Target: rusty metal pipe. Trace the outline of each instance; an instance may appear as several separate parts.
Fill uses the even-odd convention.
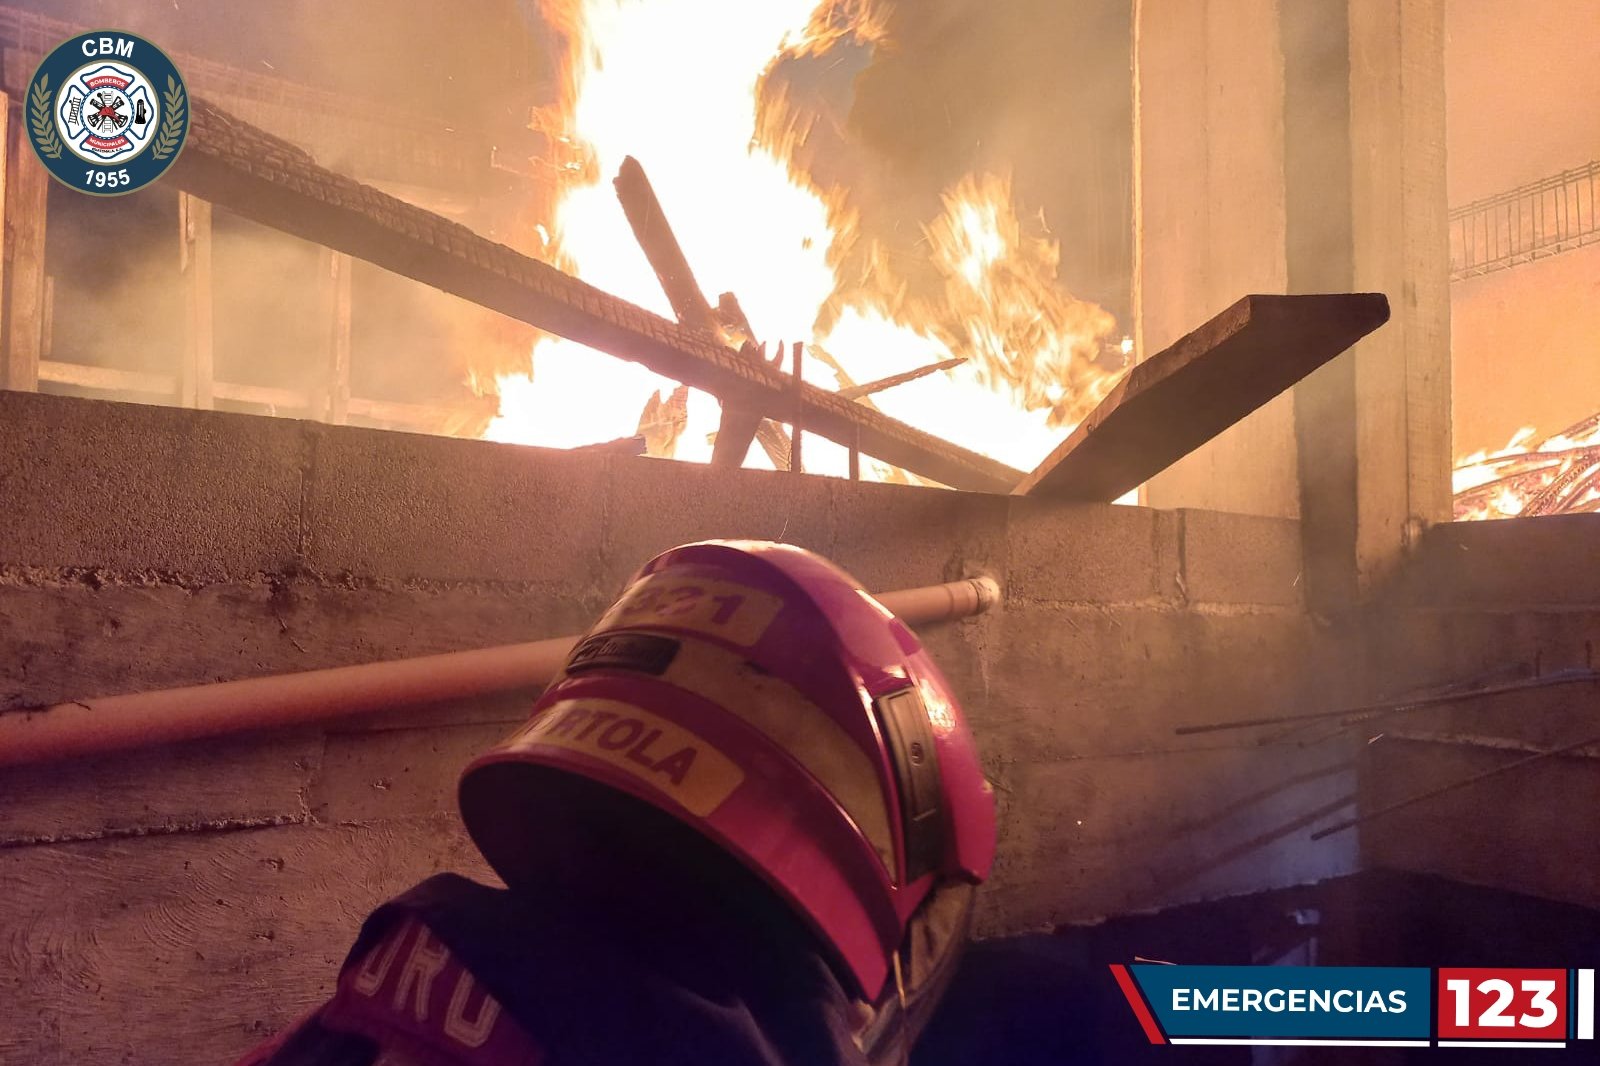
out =
[[[578,637],[566,636],[531,642],[376,663],[129,694],[0,713],[0,766],[43,762],[265,728],[290,726],[498,693],[542,688],[558,670]],[[1000,588],[991,578],[974,578],[947,584],[887,592],[876,598],[910,626],[979,614],[999,601]]]

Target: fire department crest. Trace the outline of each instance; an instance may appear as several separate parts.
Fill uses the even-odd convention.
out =
[[[143,187],[160,176],[176,159],[188,133],[189,101],[184,83],[168,57],[147,40],[123,31],[88,32],[65,42],[48,54],[30,83],[26,105],[26,123],[35,152],[48,171],[61,182],[93,195],[118,195]]]

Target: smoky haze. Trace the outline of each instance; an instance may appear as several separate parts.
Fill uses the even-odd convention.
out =
[[[938,212],[940,192],[970,171],[1006,174],[1025,225],[1061,244],[1060,283],[1125,320],[1128,306],[1129,158],[1128,4],[1123,0],[1063,4],[1040,0],[994,5],[975,0],[929,0],[889,8],[889,45],[872,50],[857,45],[779,65],[772,80],[826,120],[800,161],[819,183],[845,185],[866,232],[915,271],[926,259],[923,229]],[[499,166],[485,186],[455,189],[421,188],[391,180],[386,189],[528,251],[535,247],[541,139],[527,127],[532,110],[554,101],[557,37],[532,0],[485,0],[449,5],[399,5],[375,2],[163,0],[133,6],[98,0],[20,0],[22,8],[84,26],[116,26],[146,35],[166,49],[259,75],[337,93],[385,117],[366,144],[358,123],[348,143],[314,147],[318,160],[368,181],[375,142],[409,128],[462,145],[471,165],[487,169],[488,152]],[[357,393],[439,405],[463,400],[467,375],[526,370],[530,332],[450,298],[366,267],[356,273],[353,368]],[[217,213],[217,375],[245,383],[314,383],[321,372],[326,336],[315,324],[317,258],[308,245]],[[59,358],[120,364],[135,350],[141,368],[171,372],[162,353],[182,350],[176,290],[176,216],[159,189],[117,208],[136,223],[137,247],[116,266],[102,263],[89,282],[82,269],[91,253],[55,226],[50,237],[58,307],[85,307],[96,293],[135,310],[112,318],[58,322],[54,338]],[[81,212],[58,208],[59,190],[51,206],[64,225]]]

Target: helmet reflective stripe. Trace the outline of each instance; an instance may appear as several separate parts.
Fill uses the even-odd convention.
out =
[[[675,650],[663,671],[648,670],[664,682],[705,699],[755,729],[804,768],[844,810],[871,845],[888,878],[895,880],[894,848],[887,803],[877,769],[868,753],[849,737],[834,717],[781,679],[759,672],[740,655],[711,642],[676,633]],[[630,637],[649,637],[646,628],[607,631],[597,628],[583,640],[580,649],[603,637],[621,642]],[[556,676],[551,685],[559,684],[577,670],[570,662],[566,671]]]
[[[835,719],[782,680],[757,671],[735,653],[694,638],[685,638],[674,660],[662,676],[663,681],[707,699],[758,730],[810,773],[848,814],[873,847],[891,880],[895,869],[892,838],[886,802],[878,774],[868,754],[849,737]]]
[[[556,702],[507,741],[508,750],[529,751],[542,746],[570,750],[620,768],[662,792],[697,816],[708,817],[744,780],[744,771],[735,761],[689,729],[630,704],[608,699],[582,698]]]

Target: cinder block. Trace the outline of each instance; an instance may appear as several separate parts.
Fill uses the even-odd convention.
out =
[[[603,456],[391,432],[325,427],[318,430],[307,519],[310,533],[307,561],[317,571],[396,580],[535,582],[570,585],[575,576],[593,573],[600,559],[595,531],[601,527],[606,460]]]
[[[1600,605],[1600,514],[1576,514],[1490,521],[1447,523],[1429,527],[1396,584],[1395,601],[1442,606],[1464,605],[1507,608],[1537,605]]]
[[[1397,698],[1412,692],[1463,684],[1497,685],[1594,666],[1595,645],[1600,644],[1600,610],[1553,609],[1515,611],[1404,609],[1372,613],[1365,636],[1367,669],[1378,686],[1378,697]],[[1384,720],[1385,732],[1454,733],[1513,740],[1536,746],[1551,746],[1567,740],[1593,706],[1594,685],[1581,683],[1528,689],[1407,712]]]
[[[659,552],[678,545],[705,539],[758,539],[794,544],[827,555],[832,555],[830,478],[768,471],[713,469],[707,466],[639,457],[620,457],[611,464],[605,495],[603,582],[612,595],[635,570]]]
[[[998,897],[996,913],[1007,925],[1001,932],[1073,922],[1276,888],[1355,872],[1355,840],[1338,836],[1311,843],[1308,833],[1353,810],[1355,785],[1354,760],[1348,749],[1265,751],[1248,748],[1181,752],[1138,758],[1103,758],[1019,764],[1011,777],[1010,819],[1003,828],[993,884],[986,890]]]
[[[1169,513],[1146,508],[1096,504],[1064,504],[1014,496],[1010,498],[1008,594],[1017,598],[1040,601],[1094,602],[1123,604],[1174,598],[1177,594],[1177,520]]]
[[[1003,496],[899,485],[831,480],[835,559],[874,592],[943,582],[982,573],[1001,578],[1006,570],[1009,499]]]
[[[1190,603],[1247,604],[1299,607],[1303,604],[1304,581],[1301,570],[1300,524],[1297,520],[1199,510],[1177,511],[1181,527],[1182,580]]]
[[[1600,808],[1600,744],[1581,754],[1553,757],[1433,797],[1363,825],[1359,830],[1364,860],[1373,867],[1432,874],[1470,883],[1600,908],[1600,878],[1595,877],[1595,814]],[[1461,743],[1421,742],[1396,738],[1370,745],[1362,755],[1361,802],[1364,812],[1504,767],[1529,753]],[[1580,718],[1564,739],[1569,743],[1594,730],[1593,717]]]
[[[991,750],[1020,758],[1106,755],[1195,748],[1219,742],[1216,736],[1177,736],[1176,727],[1320,709],[1330,700],[1357,695],[1354,677],[1340,680],[1340,657],[1320,646],[1307,618],[1285,614],[1205,614],[1174,609],[1009,604],[997,618],[987,666],[988,704],[979,728]]]
[[[1399,608],[1370,611],[1363,619],[1362,646],[1368,672],[1380,683],[1379,693],[1402,694],[1408,688],[1433,687],[1491,677],[1509,680],[1520,670],[1525,674],[1597,666],[1596,654],[1600,649],[1600,609],[1453,610]]]
[[[273,618],[268,587],[263,584],[217,584],[194,591],[172,586],[58,584],[40,586],[0,585],[0,665],[0,709],[211,682],[300,668],[303,657]]]
[[[579,634],[594,620],[595,611],[581,594],[581,586],[516,589],[470,586],[423,589],[397,587],[350,588],[300,581],[281,591],[273,607],[306,651],[304,661],[325,665],[404,658]]]
[[[291,563],[297,551],[303,445],[301,422],[15,392],[0,392],[0,497],[6,520],[0,523],[0,563],[45,567],[93,567],[114,570],[153,570],[183,577],[218,579],[278,570]]]
[[[0,586],[0,709],[402,658],[559,636],[584,630],[593,617],[570,597],[530,593],[516,595],[470,588],[439,591],[326,587],[303,581],[274,589],[266,584],[219,584],[192,591],[174,587],[55,585],[42,587]]]

